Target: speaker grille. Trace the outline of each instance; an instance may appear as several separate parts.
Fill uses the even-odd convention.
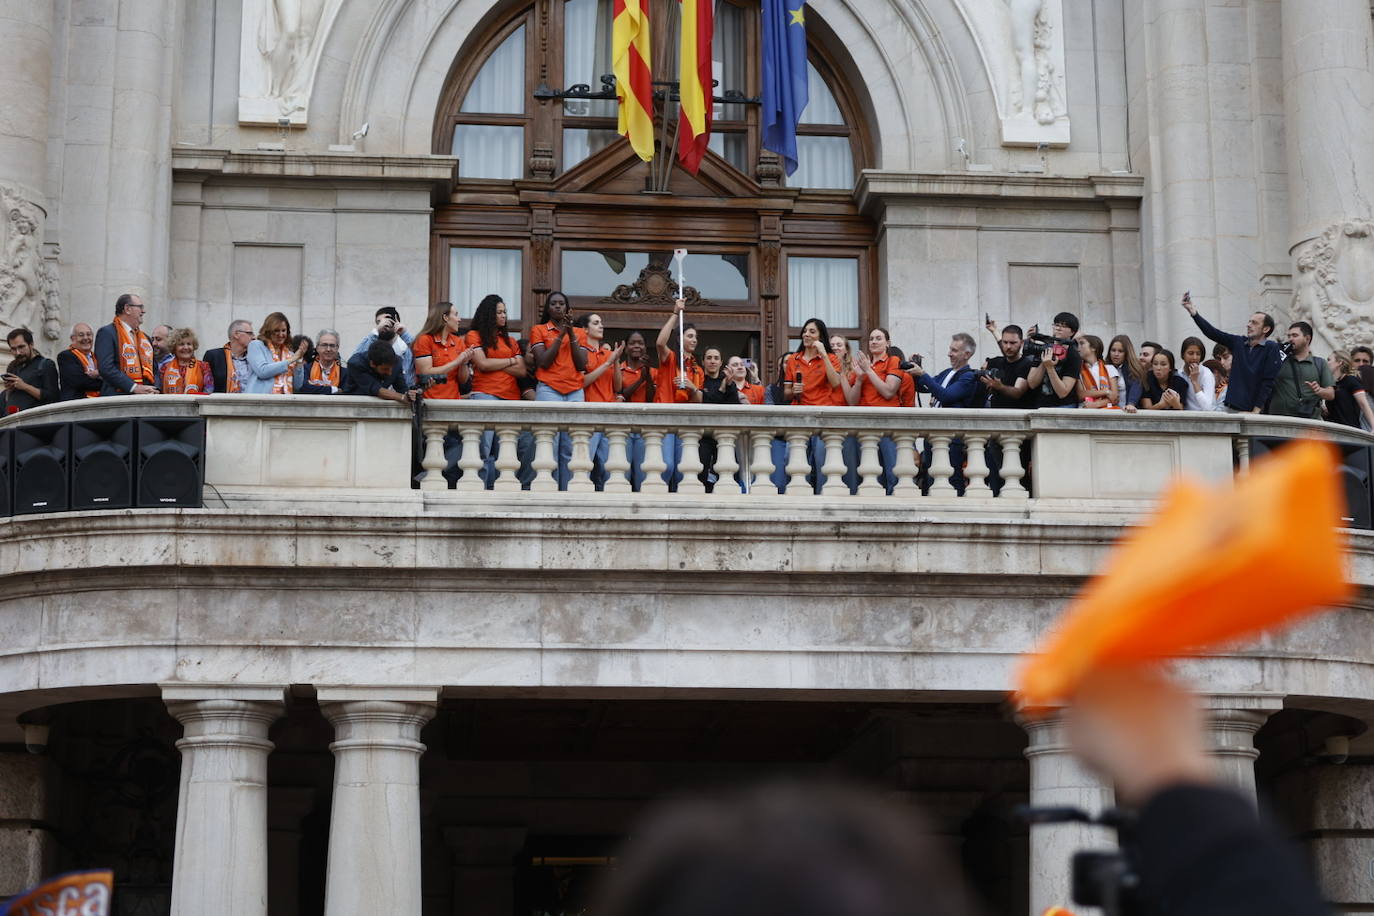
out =
[[[68,508],[66,478],[64,463],[65,455],[62,450],[52,447],[45,447],[25,453],[23,464],[16,473],[15,482],[16,511],[34,513],[64,511]]]
[[[143,462],[140,472],[140,504],[146,506],[175,506],[196,505],[200,503],[200,483],[196,457],[199,450],[192,446],[179,442],[161,442],[145,449]]]

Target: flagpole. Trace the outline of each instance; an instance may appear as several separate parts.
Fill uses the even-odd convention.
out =
[[[678,299],[684,301],[684,309],[677,311],[678,323],[679,349],[678,347],[680,376],[685,378],[685,333],[684,329],[685,323],[685,282],[683,264],[688,250],[679,248],[674,250],[674,258],[677,264],[678,284]]]

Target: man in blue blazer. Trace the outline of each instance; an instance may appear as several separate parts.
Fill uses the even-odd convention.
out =
[[[155,385],[155,368],[151,342],[141,330],[145,307],[140,297],[126,292],[116,300],[114,321],[98,330],[95,340],[95,353],[102,382],[101,396],[130,394],[156,394],[160,392]]]

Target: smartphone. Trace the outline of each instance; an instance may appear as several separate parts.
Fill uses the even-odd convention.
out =
[[[992,320],[989,313],[985,313],[985,325],[991,324]]]

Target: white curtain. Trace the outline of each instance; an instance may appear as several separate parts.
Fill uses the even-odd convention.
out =
[[[841,125],[845,123],[839,107],[827,84],[813,65],[808,64],[808,86],[809,100],[800,120],[804,124],[829,125]]]
[[[589,85],[594,93],[601,90],[600,77],[612,72],[611,50],[612,36],[612,0],[567,0],[564,9],[564,67],[563,88],[582,83]],[[565,115],[582,117],[615,117],[617,113],[614,100],[574,100],[565,100]],[[564,168],[569,168],[571,163],[565,160]]]
[[[788,256],[788,303],[789,325],[798,327],[810,318],[820,318],[829,328],[853,328],[859,325],[859,307],[858,258],[821,258]]]
[[[481,300],[488,294],[498,294],[506,304],[508,321],[513,322],[520,320],[523,287],[522,278],[522,254],[519,249],[450,248],[450,291],[449,298],[464,319],[470,318]]]
[[[524,177],[524,128],[519,126],[479,125],[459,124],[455,126],[452,151],[459,160],[459,174],[464,178],[517,179]]]
[[[567,171],[585,159],[619,139],[619,135],[613,130],[570,128],[563,128],[563,170]]]
[[[713,78],[718,81],[716,95],[732,89],[744,92],[746,88],[745,11],[732,3],[716,0],[715,9],[713,51]],[[728,120],[744,120],[744,106],[716,104],[713,111],[713,118]]]
[[[797,187],[851,190],[854,182],[851,144],[849,137],[817,136],[799,136],[797,140],[798,160],[798,169],[785,180],[788,187]]]
[[[472,114],[523,114],[525,110],[525,28],[523,24],[515,30],[486,61],[468,91],[460,111]]]

